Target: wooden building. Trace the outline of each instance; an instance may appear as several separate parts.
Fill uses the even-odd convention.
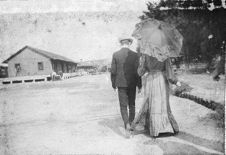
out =
[[[7,63],[8,65],[8,76],[10,77],[23,76],[27,76],[32,75],[30,76],[39,75],[49,75],[56,71],[57,74],[62,73],[71,73],[76,71],[77,63],[72,60],[62,56],[49,52],[35,48],[29,46],[25,46],[2,63]]]

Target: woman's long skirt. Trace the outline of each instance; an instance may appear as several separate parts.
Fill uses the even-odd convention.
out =
[[[133,123],[133,126],[140,125],[146,126],[144,127],[148,129],[149,129],[150,136],[158,136],[160,132],[161,133],[168,132],[179,132],[179,128],[172,114],[169,102],[169,84],[164,75],[163,72],[157,71],[155,72],[151,72],[146,75],[146,79],[144,85],[144,99],[143,104],[140,110]]]

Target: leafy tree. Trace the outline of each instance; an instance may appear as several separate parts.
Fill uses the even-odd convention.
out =
[[[149,18],[153,18],[165,21],[175,26],[181,33],[184,37],[183,47],[182,49],[184,57],[185,62],[189,63],[195,59],[202,61],[210,62],[213,57],[221,52],[220,48],[223,40],[226,40],[226,9],[224,8],[221,0],[212,0],[207,0],[206,2],[203,0],[161,0],[158,4],[151,2],[147,2],[147,7],[148,11],[143,12],[143,15],[139,17],[142,19]],[[207,37],[212,34],[214,38],[210,39]],[[214,9],[211,11],[211,4]]]

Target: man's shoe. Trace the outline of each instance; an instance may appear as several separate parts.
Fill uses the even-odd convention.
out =
[[[131,136],[131,127],[129,123],[128,123],[124,126],[126,127],[125,132],[125,136],[126,138],[130,138]]]
[[[125,138],[129,139],[131,136],[131,135],[130,131],[126,129],[125,132]]]
[[[131,130],[131,127],[129,123],[127,123],[126,126],[126,130]]]

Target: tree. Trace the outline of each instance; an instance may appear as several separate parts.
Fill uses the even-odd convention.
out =
[[[175,26],[181,33],[184,37],[183,47],[182,49],[185,61],[188,63],[195,59],[200,59],[203,61],[209,61],[209,57],[206,57],[206,55],[211,55],[211,59],[212,58],[221,51],[220,48],[223,40],[226,40],[226,9],[224,8],[221,0],[206,0],[208,1],[200,0],[162,0],[157,4],[148,1],[147,5],[148,11],[144,12],[142,16],[139,17],[142,19],[149,18],[153,18],[165,21]],[[212,34],[213,38],[211,41],[213,46],[210,51],[210,46],[208,36]],[[211,10],[211,7],[216,9]]]

